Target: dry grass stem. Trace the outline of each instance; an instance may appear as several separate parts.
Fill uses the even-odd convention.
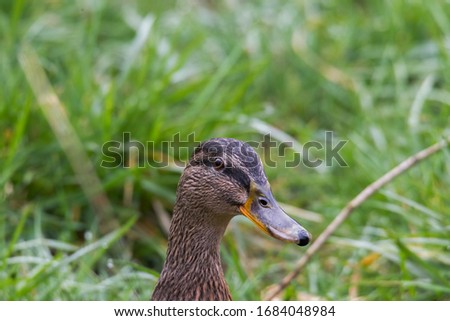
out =
[[[359,206],[381,188],[406,171],[421,161],[429,157],[447,146],[450,142],[450,136],[447,137],[435,144],[419,152],[408,158],[361,191],[360,193],[345,206],[336,217],[319,236],[308,249],[302,257],[297,263],[295,269],[290,273],[284,277],[282,281],[271,289],[267,296],[267,300],[272,300],[278,296],[282,290],[286,288],[293,279],[297,277],[304,267],[315,253],[324,245],[327,240],[348,217]]]

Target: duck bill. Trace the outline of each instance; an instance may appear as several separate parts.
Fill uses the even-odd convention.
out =
[[[240,212],[258,226],[262,231],[271,236],[280,240],[295,243],[301,246],[305,246],[309,243],[311,236],[309,232],[284,212],[273,197],[269,186],[260,186],[252,182],[249,197],[245,204],[240,207]]]

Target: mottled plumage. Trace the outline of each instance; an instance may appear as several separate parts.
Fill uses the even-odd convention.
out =
[[[167,257],[157,285],[152,296],[152,300],[232,300],[231,295],[225,280],[219,254],[220,241],[231,218],[240,213],[244,214],[268,234],[280,239],[305,245],[309,242],[310,234],[284,213],[273,198],[262,164],[257,154],[249,145],[234,139],[216,138],[204,142],[197,147],[179,182],[173,216],[169,234]]]

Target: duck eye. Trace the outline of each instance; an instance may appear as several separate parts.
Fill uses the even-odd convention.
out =
[[[220,158],[216,158],[213,163],[215,169],[218,170],[222,169],[224,166],[224,161]]]
[[[259,204],[263,207],[267,208],[270,207],[269,204],[269,200],[268,202],[267,198],[263,197],[259,197],[258,200]]]

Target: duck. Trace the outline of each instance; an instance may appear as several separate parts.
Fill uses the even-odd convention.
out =
[[[265,233],[273,238],[303,246],[310,242],[311,236],[307,230],[285,213],[274,198],[260,158],[254,149],[247,143],[231,138],[213,138],[201,143],[195,149],[182,174],[178,184],[171,223],[169,230],[166,258],[158,281],[150,299],[156,301],[230,301],[232,297],[225,279],[220,257],[220,244],[230,220],[237,215],[244,215]]]

